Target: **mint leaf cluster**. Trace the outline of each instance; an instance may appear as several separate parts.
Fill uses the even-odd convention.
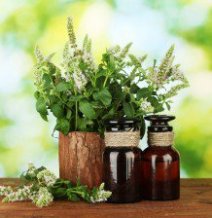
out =
[[[82,185],[79,180],[76,185],[72,184],[69,180],[58,179],[55,175],[44,167],[36,168],[33,164],[29,164],[28,170],[22,174],[21,178],[24,183],[20,186],[13,188],[9,186],[0,186],[0,197],[4,195],[3,202],[10,202],[31,200],[37,207],[42,207],[47,206],[55,199],[65,199],[71,201],[76,201],[83,200],[90,203],[94,203],[103,202],[107,200],[111,196],[111,192],[104,190],[104,182],[98,187],[96,187],[91,190],[86,187],[88,186]]]
[[[69,39],[65,46],[62,60],[60,65],[58,66],[51,61],[52,55],[45,57],[37,46],[35,52],[37,60],[35,67],[35,84],[37,89],[35,93],[36,101],[36,109],[44,120],[48,121],[48,114],[51,113],[56,117],[55,129],[67,135],[69,131],[95,131],[102,134],[104,130],[104,121],[111,118],[136,118],[143,121],[143,116],[150,113],[156,113],[161,112],[166,108],[170,109],[171,98],[178,94],[179,90],[188,86],[188,81],[182,73],[178,64],[174,64],[174,45],[169,49],[165,56],[159,64],[154,60],[152,66],[144,66],[147,56],[137,57],[129,52],[132,43],[127,44],[124,48],[117,46],[107,49],[102,55],[101,62],[97,64],[94,59],[92,53],[92,45],[91,40],[86,34],[81,49],[77,44],[76,38],[73,27],[72,20],[68,17],[67,30]]]

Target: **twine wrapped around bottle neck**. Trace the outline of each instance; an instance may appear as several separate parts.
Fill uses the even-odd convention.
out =
[[[148,132],[148,142],[149,146],[169,146],[173,144],[174,138],[174,132],[168,131],[170,132]]]
[[[128,132],[125,131],[121,132],[105,132],[105,144],[106,146],[119,147],[133,146],[134,147],[139,145],[140,137],[140,131],[130,131]]]

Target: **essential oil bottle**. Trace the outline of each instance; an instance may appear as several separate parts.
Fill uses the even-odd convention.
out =
[[[107,201],[113,203],[129,203],[136,202],[141,200],[141,150],[142,149],[138,148],[140,137],[139,123],[135,120],[130,120],[123,119],[119,120],[110,120],[106,122],[105,143],[106,147],[103,155],[104,177],[105,189],[109,190],[113,193]]]
[[[179,154],[176,149],[172,146],[174,137],[173,128],[169,126],[168,122],[175,119],[175,116],[159,115],[152,115],[144,118],[152,123],[150,125],[148,128],[148,147],[143,151],[141,159],[142,169],[142,198],[149,200],[174,200],[179,198],[180,194],[180,161]]]

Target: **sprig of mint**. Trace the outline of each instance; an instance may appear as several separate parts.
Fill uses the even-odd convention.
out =
[[[62,199],[72,201],[78,201],[83,200],[90,203],[104,202],[111,196],[111,192],[104,190],[104,186],[103,182],[99,187],[96,187],[91,190],[86,186],[81,184],[79,180],[76,185],[72,184],[69,180],[59,179],[51,172],[44,167],[36,168],[33,164],[29,164],[29,167],[26,172],[22,173],[21,177],[22,181],[22,185],[14,188],[12,188],[9,186],[0,186],[0,196],[4,196],[3,202],[10,202],[27,200],[31,200],[36,206],[40,207],[47,206],[55,199]]]

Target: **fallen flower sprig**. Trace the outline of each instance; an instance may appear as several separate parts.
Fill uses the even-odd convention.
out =
[[[111,195],[111,191],[104,191],[104,182],[98,187],[96,187],[89,191],[88,186],[82,185],[79,180],[75,186],[69,180],[59,179],[51,172],[44,167],[36,168],[33,164],[29,164],[28,170],[20,176],[23,181],[23,185],[13,188],[9,186],[0,186],[0,196],[4,196],[2,202],[10,202],[30,200],[38,207],[42,207],[47,206],[55,199],[66,199],[70,201],[77,201],[82,200],[93,203],[102,202],[106,201]]]

